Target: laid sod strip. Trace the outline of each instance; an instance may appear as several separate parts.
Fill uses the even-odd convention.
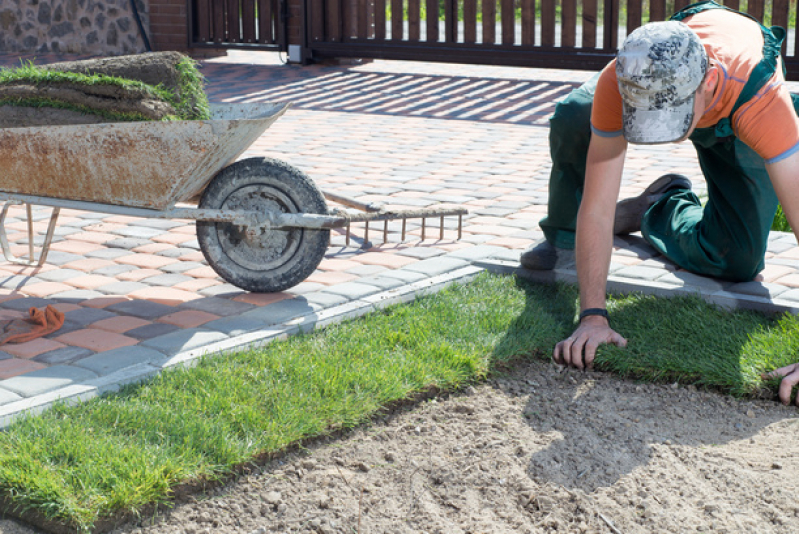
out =
[[[88,531],[112,518],[170,499],[170,490],[179,484],[220,479],[258,456],[281,451],[300,440],[361,424],[386,405],[432,388],[451,390],[479,380],[527,357],[548,358],[556,342],[572,332],[577,293],[573,286],[536,286],[508,277],[482,275],[474,282],[317,332],[298,336],[257,349],[204,360],[194,368],[170,370],[146,383],[76,406],[59,406],[41,415],[20,420],[0,434],[0,487],[18,515],[27,509],[76,530]],[[748,312],[725,313],[691,297],[670,300],[633,296],[611,299],[613,325],[629,339],[628,349],[603,348],[598,358],[599,367],[646,379],[680,380],[744,395],[760,391],[759,371],[792,362],[799,346],[799,325],[793,317],[779,321]]]

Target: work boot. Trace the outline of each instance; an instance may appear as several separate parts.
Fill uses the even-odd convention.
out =
[[[535,243],[520,255],[520,263],[525,269],[534,270],[550,270],[570,266],[574,264],[575,260],[574,251],[572,250],[556,247],[545,239]]]
[[[647,210],[668,192],[677,189],[691,189],[692,185],[687,177],[677,174],[667,174],[660,177],[647,187],[641,195],[619,201],[616,206],[614,225],[614,234],[619,235],[628,234],[640,231],[642,219]]]

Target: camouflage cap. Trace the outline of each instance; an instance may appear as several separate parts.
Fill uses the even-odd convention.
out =
[[[617,55],[616,71],[623,104],[623,133],[629,143],[652,144],[673,142],[683,137],[689,130],[693,121],[695,94],[707,71],[707,56],[698,36],[685,23],[674,21],[650,23],[638,28],[628,35]]]

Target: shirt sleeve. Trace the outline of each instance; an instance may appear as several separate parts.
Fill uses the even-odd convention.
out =
[[[792,96],[782,81],[772,79],[772,83],[757,94],[755,98],[746,104],[735,114],[733,125],[737,137],[751,148],[768,163],[773,163],[790,155],[799,150],[799,119],[794,108]]]
[[[615,137],[623,135],[622,100],[619,92],[614,60],[603,69],[597,82],[592,109],[591,123],[592,133],[604,137]]]

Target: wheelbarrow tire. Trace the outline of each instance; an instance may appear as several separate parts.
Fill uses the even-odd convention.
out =
[[[197,235],[201,250],[209,264],[223,279],[236,286],[251,292],[279,292],[295,286],[311,275],[321,262],[329,244],[330,230],[294,228],[286,230],[270,230],[249,236],[245,229],[229,223],[197,221]],[[327,207],[324,197],[311,179],[299,170],[281,161],[267,158],[250,158],[231,164],[218,173],[204,191],[199,204],[200,209],[253,210],[276,210],[287,213],[327,214]]]

